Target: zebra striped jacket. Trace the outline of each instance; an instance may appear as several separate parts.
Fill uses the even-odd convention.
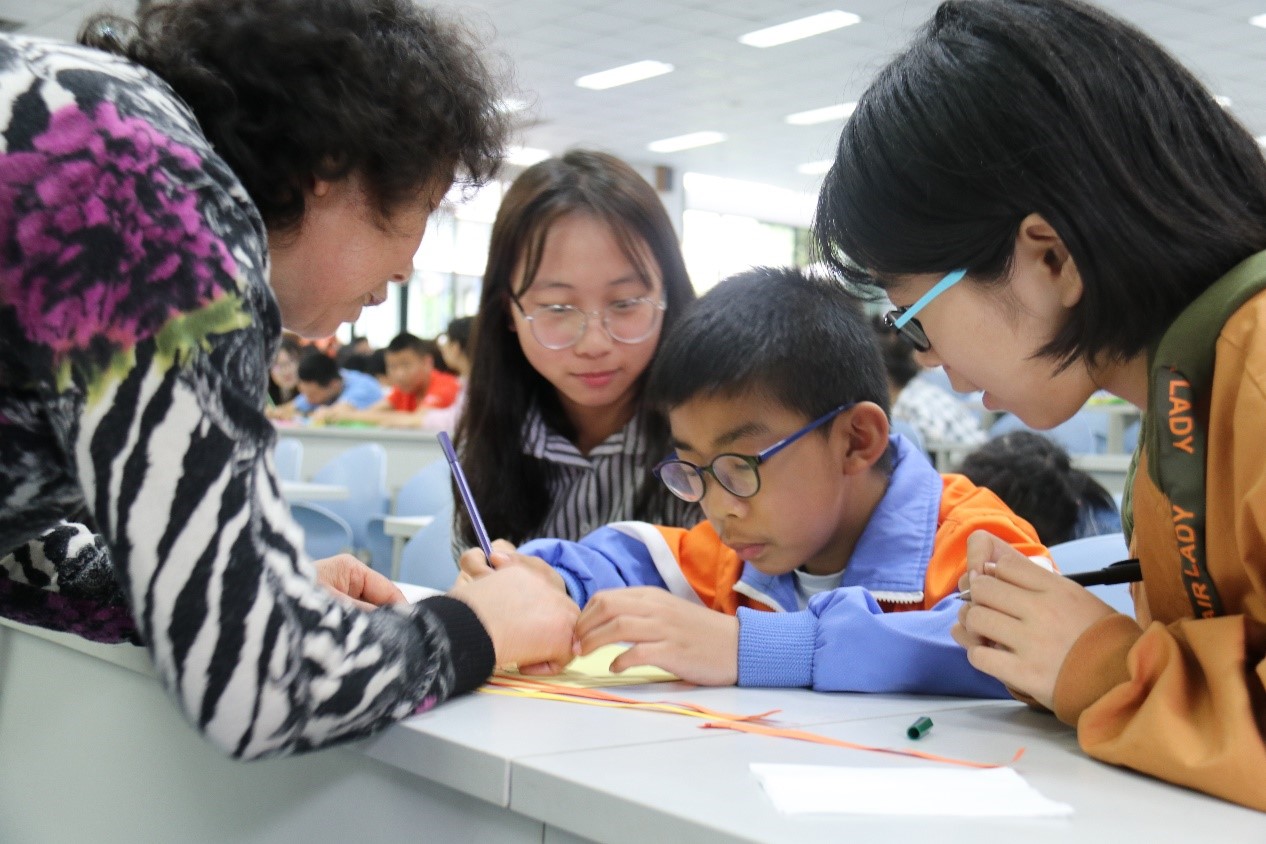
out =
[[[358,737],[481,683],[493,667],[492,642],[467,605],[442,596],[408,607],[362,612],[335,599],[318,585],[282,496],[271,456],[275,433],[263,413],[268,366],[280,335],[280,314],[267,282],[267,238],[260,216],[240,183],[204,137],[192,113],[161,80],[139,67],[92,50],[19,36],[2,36],[0,54],[0,615],[101,640],[143,642],[163,683],[192,725],[234,758],[253,758],[300,751]]]

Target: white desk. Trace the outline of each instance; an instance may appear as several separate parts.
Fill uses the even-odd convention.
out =
[[[399,573],[403,548],[409,538],[434,521],[434,516],[402,516],[394,515],[383,518],[383,532],[392,538],[392,551],[390,576],[392,580],[399,580]]]
[[[279,437],[299,440],[304,446],[302,470],[303,480],[309,480],[316,471],[341,452],[367,442],[378,443],[387,451],[387,487],[392,496],[419,469],[444,455],[434,432],[376,428],[350,428],[288,424],[280,424],[276,426]]]
[[[346,500],[351,496],[348,487],[336,484],[326,484],[303,481],[289,481],[283,480],[281,483],[282,491],[288,501],[315,501]]]
[[[1220,843],[1266,840],[1266,815],[1092,761],[1077,749],[1073,730],[1015,703],[904,696],[825,695],[796,690],[696,689],[680,684],[622,688],[619,693],[641,698],[693,700],[718,709],[748,713],[781,706],[780,722],[848,740],[982,760],[1007,760],[1020,745],[1029,750],[1015,768],[1044,795],[1076,807],[1071,818],[966,820],[779,815],[747,769],[752,761],[887,767],[934,763],[697,727],[701,721],[672,715],[477,695],[448,703],[355,745],[291,759],[239,764],[222,759],[179,718],[138,649],[97,646],[0,622],[0,841],[276,841],[579,842],[963,842],[1014,840],[1087,844],[1184,840],[1213,831]],[[924,739],[911,743],[903,733],[914,717],[927,714],[936,724]]]

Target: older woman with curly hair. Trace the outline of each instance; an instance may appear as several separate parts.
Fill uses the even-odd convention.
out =
[[[136,24],[109,16],[88,22],[79,47],[12,35],[0,38],[0,547],[17,550],[0,559],[0,615],[101,640],[144,642],[161,678],[195,727],[234,758],[253,758],[309,749],[360,736],[482,683],[497,662],[551,662],[568,658],[576,609],[534,576],[511,570],[409,606],[391,583],[347,556],[311,563],[284,502],[271,456],[275,435],[264,414],[267,371],[285,327],[308,336],[322,336],[386,298],[387,283],[406,279],[429,216],[456,180],[479,184],[494,172],[505,136],[494,79],[465,31],[406,0],[187,0],[147,7]]]

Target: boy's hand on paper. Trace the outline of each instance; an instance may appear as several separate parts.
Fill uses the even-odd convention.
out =
[[[314,561],[318,582],[339,597],[362,609],[371,610],[382,605],[405,602],[405,597],[392,581],[350,554],[340,554],[333,557]]]
[[[532,673],[558,673],[569,663],[573,656],[573,637],[579,609],[568,595],[555,589],[539,574],[526,566],[513,565],[467,582],[458,584],[447,594],[466,603],[473,609],[492,639],[497,666],[515,665],[532,667]]]
[[[349,403],[339,403],[315,408],[310,415],[312,422],[331,423],[357,421],[360,415],[359,410]]]
[[[958,620],[950,632],[954,639],[966,649],[970,664],[1053,710],[1055,682],[1071,647],[1087,628],[1115,611],[1084,588],[1062,576],[1037,565],[1003,541],[982,530],[969,537],[967,549],[967,573],[960,582],[960,589],[970,589],[972,595],[959,611]]]
[[[604,645],[628,641],[633,645],[611,663],[610,669],[616,673],[638,665],[651,665],[668,671],[687,681],[703,685],[734,685],[738,677],[737,660],[739,635],[738,618],[711,610],[654,587],[632,587],[598,592],[589,600],[576,626],[579,654],[587,654]]]
[[[480,548],[470,548],[459,557],[459,567],[462,573],[475,580],[498,570],[517,566],[526,568],[541,576],[544,580],[566,595],[566,585],[561,575],[541,558],[517,553],[516,546],[505,540],[498,539],[492,542],[493,555],[490,561],[486,559]]]
[[[309,415],[311,421],[317,423],[323,423],[339,421],[339,409],[335,406],[321,406],[313,409]]]

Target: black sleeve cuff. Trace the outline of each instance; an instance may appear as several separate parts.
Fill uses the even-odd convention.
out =
[[[440,620],[450,641],[455,678],[452,692],[454,696],[468,692],[483,684],[495,669],[495,650],[491,639],[475,612],[465,602],[443,595],[426,598],[421,603]]]

